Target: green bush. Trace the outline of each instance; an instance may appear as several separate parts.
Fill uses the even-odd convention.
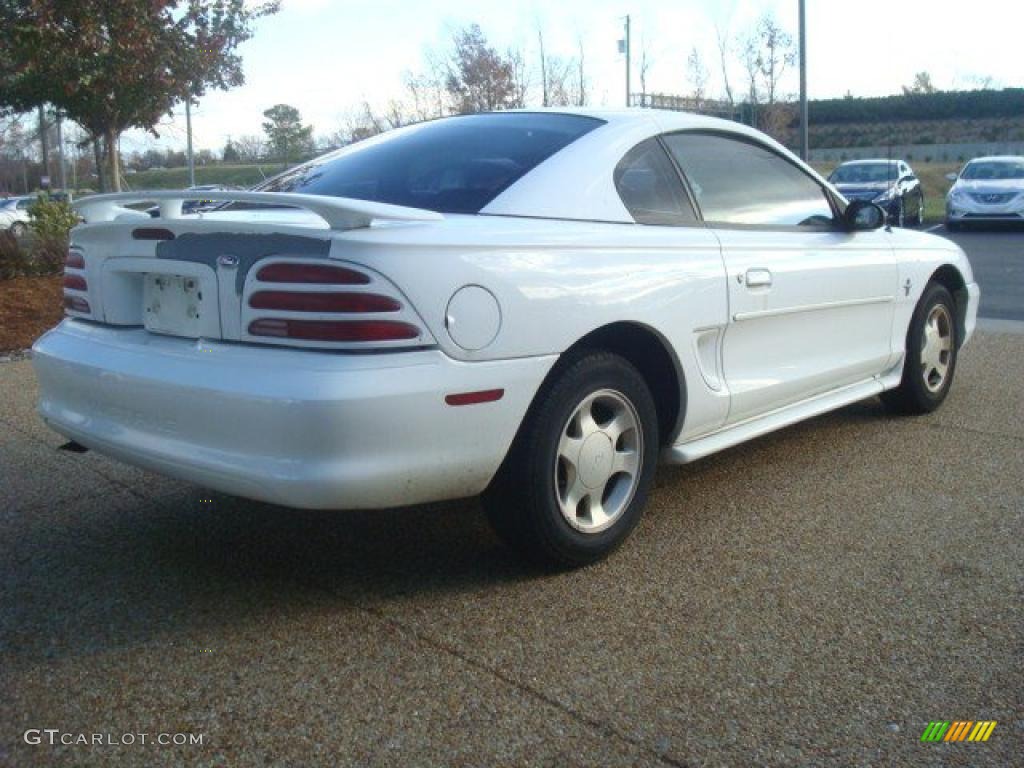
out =
[[[66,246],[70,229],[78,223],[78,218],[68,203],[61,201],[50,200],[46,195],[41,195],[29,210],[31,217],[30,227],[39,239],[46,239],[63,240]]]
[[[29,210],[31,217],[30,227],[35,237],[32,245],[31,262],[29,269],[31,274],[55,274],[60,272],[63,267],[69,244],[69,232],[78,222],[78,217],[67,202],[53,200],[41,195]]]

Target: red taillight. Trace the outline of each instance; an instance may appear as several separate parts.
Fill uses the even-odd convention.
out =
[[[250,335],[309,341],[342,342],[375,342],[409,340],[419,337],[420,333],[418,328],[408,323],[384,320],[362,321],[321,321],[269,318],[253,320],[247,329]]]
[[[65,295],[63,303],[65,308],[66,309],[82,313],[88,313],[91,311],[88,301],[82,297],[76,296]]]
[[[313,293],[286,291],[259,291],[252,295],[248,302],[250,306],[257,309],[267,309],[283,311],[332,313],[362,313],[395,312],[401,309],[401,303],[388,296],[366,293]]]
[[[369,276],[357,271],[333,265],[293,264],[279,262],[260,268],[257,274],[257,279],[264,282],[289,283],[304,283],[354,285],[364,285],[370,282]]]
[[[87,291],[87,284],[85,278],[76,274],[65,274],[63,281],[63,288],[82,291]]]
[[[73,250],[69,250],[65,262],[66,267],[78,269],[83,269],[85,265],[83,256],[80,252]]]

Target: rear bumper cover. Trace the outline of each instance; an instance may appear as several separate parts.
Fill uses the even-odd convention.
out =
[[[557,358],[552,356],[462,364],[435,350],[378,354],[346,355],[156,336],[141,329],[120,329],[69,319],[42,337],[34,347],[34,364],[40,384],[39,413],[52,429],[94,450],[125,462],[227,493],[301,508],[380,508],[473,495],[484,489],[499,466],[537,389]],[[503,388],[501,400],[462,407],[446,405],[445,394]]]

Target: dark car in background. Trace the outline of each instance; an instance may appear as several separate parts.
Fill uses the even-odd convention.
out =
[[[842,164],[833,171],[828,179],[843,196],[850,200],[863,200],[875,203],[884,209],[891,224],[902,227],[908,224],[921,225],[924,220],[925,201],[921,183],[908,164],[898,160],[874,159],[850,161]]]

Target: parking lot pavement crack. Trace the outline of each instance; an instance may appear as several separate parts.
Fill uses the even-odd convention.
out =
[[[485,674],[531,698],[560,711],[572,719],[614,740],[622,742],[640,750],[660,763],[675,768],[689,768],[689,764],[657,751],[643,741],[619,730],[605,722],[582,713],[547,693],[467,654],[455,646],[443,642],[415,628],[394,619],[380,611],[342,596],[344,600],[357,610],[366,614],[380,622],[409,635],[422,644],[447,655]]]

